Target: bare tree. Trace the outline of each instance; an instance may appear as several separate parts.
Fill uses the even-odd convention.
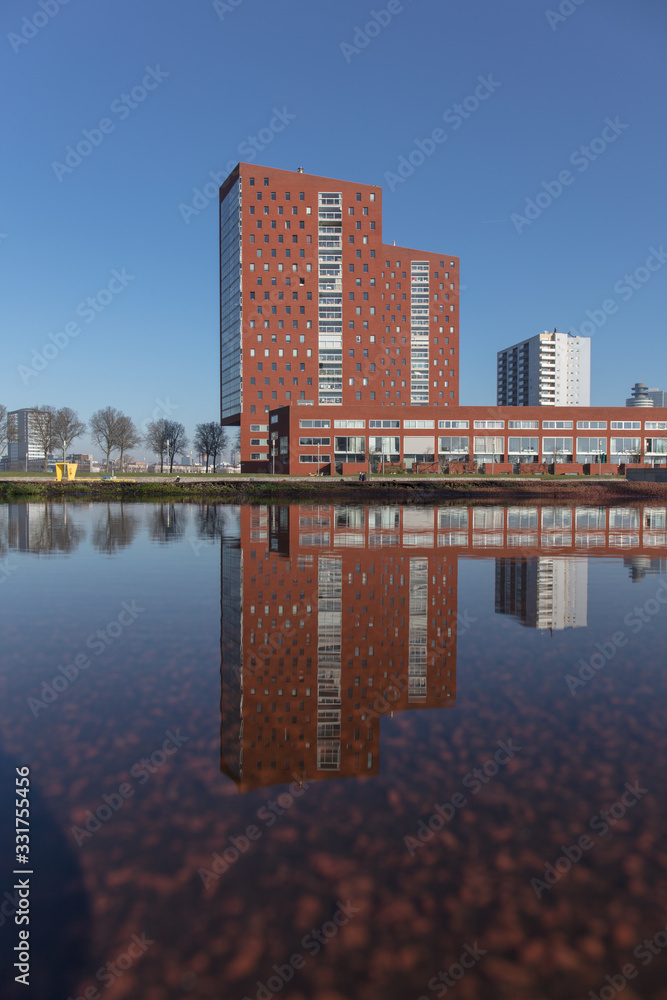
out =
[[[122,473],[124,452],[129,449],[134,448],[142,442],[142,438],[131,418],[121,413],[116,421],[116,442],[120,453],[119,457],[121,474]]]
[[[29,419],[32,423],[38,440],[44,455],[44,472],[47,472],[48,461],[48,457],[55,447],[57,440],[55,433],[55,423],[56,411],[53,406],[46,405],[39,407],[35,407]]]
[[[196,424],[195,436],[193,442],[193,446],[195,450],[205,455],[206,471],[208,474],[209,460],[209,456],[211,452],[212,428],[215,426],[213,422]]]
[[[118,435],[118,420],[124,415],[113,407],[108,406],[95,412],[90,419],[90,432],[93,439],[106,455],[106,470],[109,474],[110,456],[111,452],[119,448]]]
[[[167,452],[169,463],[169,472],[172,472],[175,455],[184,452],[188,445],[188,439],[185,433],[185,428],[181,423],[174,421],[166,421],[167,427]]]
[[[62,450],[62,456],[63,462],[66,461],[66,452],[72,441],[81,436],[86,431],[86,424],[79,420],[78,415],[70,407],[64,407],[57,410],[55,414],[53,426],[55,439]]]
[[[225,429],[220,425],[214,422],[213,427],[211,449],[211,453],[213,465],[213,471],[215,474],[218,455],[223,455],[228,443],[227,435]]]
[[[16,419],[10,419],[7,414],[7,408],[2,404],[0,404],[0,456],[2,456],[7,448],[10,442],[17,440],[17,436]]]
[[[222,455],[227,446],[227,436],[225,430],[219,423],[213,421],[206,423],[197,425],[195,439],[193,443],[194,447],[199,451],[204,453],[206,457],[206,472],[208,472],[209,460],[211,460],[213,467],[213,472],[215,472],[218,455]]]
[[[164,456],[167,450],[167,442],[169,437],[168,430],[168,422],[164,417],[157,420],[150,422],[144,439],[147,447],[157,455],[159,455],[160,461],[160,472],[163,473]]]

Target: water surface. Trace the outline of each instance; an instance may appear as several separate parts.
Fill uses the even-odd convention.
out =
[[[11,800],[15,766],[31,766],[33,997],[48,1000],[86,995],[166,1000],[179,997],[320,1000],[439,997],[577,1000],[619,984],[624,965],[635,969],[623,997],[666,1000],[667,861],[663,786],[667,777],[667,685],[665,681],[667,511],[658,504],[616,507],[534,506],[319,506],[235,507],[117,504],[11,504],[0,507],[0,605],[3,621],[0,730],[3,787],[2,864],[0,939],[5,957],[14,945]]]

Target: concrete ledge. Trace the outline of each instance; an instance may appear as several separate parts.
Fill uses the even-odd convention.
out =
[[[667,469],[663,468],[657,469],[634,469],[628,467],[626,473],[626,481],[632,482],[667,483]]]

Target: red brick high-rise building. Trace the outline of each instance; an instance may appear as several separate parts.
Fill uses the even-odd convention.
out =
[[[458,405],[459,260],[449,253],[434,253],[382,243],[382,188],[240,162],[220,189],[221,423],[240,426],[243,471],[269,470],[269,410],[291,405],[306,414],[309,407],[326,407],[340,430],[354,430],[358,423],[343,416],[346,405],[366,406],[374,412],[406,407],[441,408]],[[355,462],[365,449],[365,437],[353,433],[336,438],[346,446],[334,459],[340,463]]]

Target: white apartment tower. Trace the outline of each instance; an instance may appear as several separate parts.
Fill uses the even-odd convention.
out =
[[[497,405],[504,406],[526,405],[590,406],[590,339],[554,331],[535,336],[499,352],[497,356]]]

